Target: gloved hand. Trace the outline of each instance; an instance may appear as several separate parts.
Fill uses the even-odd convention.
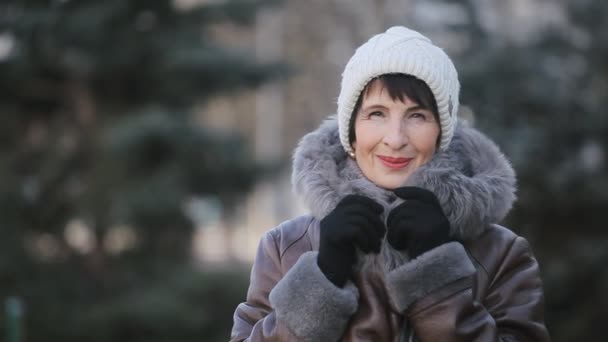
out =
[[[402,187],[394,190],[395,194],[399,197],[405,200],[405,202],[394,208],[389,214],[387,221],[387,241],[395,248],[399,250],[407,250],[412,259],[440,245],[450,241],[450,224],[442,209],[436,196],[430,191],[416,187]]]
[[[331,282],[342,288],[352,273],[352,268],[356,262],[356,247],[364,253],[379,253],[382,239],[386,230],[380,216],[383,210],[382,206],[371,199],[360,195],[348,195],[339,202],[335,209],[320,221],[320,244],[317,262],[320,269]]]

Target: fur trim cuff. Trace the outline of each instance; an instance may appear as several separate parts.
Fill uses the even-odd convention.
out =
[[[451,242],[437,247],[421,255],[417,258],[408,262],[387,274],[387,286],[389,295],[396,308],[403,312],[415,301],[448,284],[476,273],[476,269],[470,260],[463,246],[458,242]]]
[[[337,341],[342,335],[351,316],[356,312],[358,305],[358,289],[349,281],[344,288],[338,288],[327,279],[317,265],[317,252],[305,252],[296,263],[277,284],[271,292],[269,299],[278,319],[285,323],[294,334],[305,341]]]

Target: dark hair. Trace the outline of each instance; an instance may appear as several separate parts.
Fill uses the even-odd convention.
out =
[[[370,85],[376,80],[380,81],[382,85],[388,92],[392,100],[396,101],[397,99],[403,102],[406,97],[415,102],[423,108],[431,111],[436,121],[439,123],[439,118],[437,106],[435,98],[432,92],[426,83],[412,75],[402,74],[384,74],[370,80],[360,94],[352,113],[349,124],[349,144],[351,145],[356,140],[355,133],[355,120],[362,103],[364,96],[368,94],[370,90]],[[440,133],[436,142],[439,143],[441,135]]]

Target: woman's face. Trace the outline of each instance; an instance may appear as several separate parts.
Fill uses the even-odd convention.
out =
[[[430,160],[435,153],[437,140],[440,133],[440,129],[431,110],[423,109],[416,103],[405,97],[403,102],[392,99],[380,81],[372,81],[368,92],[364,92],[360,110],[356,113],[355,126],[355,140],[352,145],[355,152],[355,158],[358,165],[366,177],[380,187],[391,190],[402,186],[410,175],[418,168]]]

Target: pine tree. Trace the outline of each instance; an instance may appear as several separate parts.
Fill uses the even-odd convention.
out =
[[[229,316],[234,304],[229,309],[216,308],[237,289],[226,287],[217,294],[218,280],[193,272],[188,265],[193,222],[184,208],[190,199],[201,196],[212,197],[229,207],[245,195],[260,169],[252,162],[242,137],[221,135],[192,123],[191,106],[218,94],[256,86],[285,72],[283,64],[258,64],[250,53],[218,44],[210,33],[213,25],[226,22],[249,26],[260,6],[273,5],[275,1],[218,1],[182,9],[176,0],[6,0],[0,6],[0,214],[2,237],[0,241],[0,300],[10,295],[21,297],[26,306],[26,333],[28,341],[121,341],[210,340],[226,334],[228,327],[217,323],[221,314]],[[107,244],[117,235],[131,243],[121,251],[112,250]],[[206,304],[208,296],[218,301]]]

